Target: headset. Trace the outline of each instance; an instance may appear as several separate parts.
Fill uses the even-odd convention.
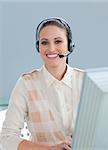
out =
[[[46,26],[51,24],[51,22],[53,22],[57,23],[57,25],[65,28],[67,32],[68,44],[68,50],[71,54],[72,53],[75,46],[75,45],[72,41],[72,33],[69,25],[67,24],[69,23],[65,23],[67,22],[63,19],[56,17],[51,18],[53,17],[49,18],[46,19],[41,21],[37,27],[36,30],[36,48],[39,53],[39,41],[38,37],[39,39],[39,34],[42,28]]]

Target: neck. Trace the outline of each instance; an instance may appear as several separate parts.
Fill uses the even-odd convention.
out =
[[[45,65],[45,66],[49,73],[50,73],[58,80],[62,80],[62,78],[63,78],[65,74],[67,69],[67,65],[65,64],[61,66],[60,66],[53,68],[55,67],[51,68],[49,67]]]

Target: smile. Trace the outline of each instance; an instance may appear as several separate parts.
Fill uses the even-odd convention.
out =
[[[54,58],[58,57],[58,54],[47,54],[46,56],[49,58]]]

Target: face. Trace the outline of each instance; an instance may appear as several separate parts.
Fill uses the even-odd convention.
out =
[[[46,67],[57,67],[61,65],[66,64],[66,58],[67,57],[61,58],[60,59],[58,54],[66,54],[68,50],[68,44],[67,37],[65,29],[63,29],[54,25],[49,25],[45,27],[40,31],[39,38],[39,48],[40,54],[43,60]]]

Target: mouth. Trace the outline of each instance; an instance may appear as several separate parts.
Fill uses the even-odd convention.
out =
[[[51,59],[59,57],[58,56],[57,52],[56,54],[46,54],[47,57]]]

